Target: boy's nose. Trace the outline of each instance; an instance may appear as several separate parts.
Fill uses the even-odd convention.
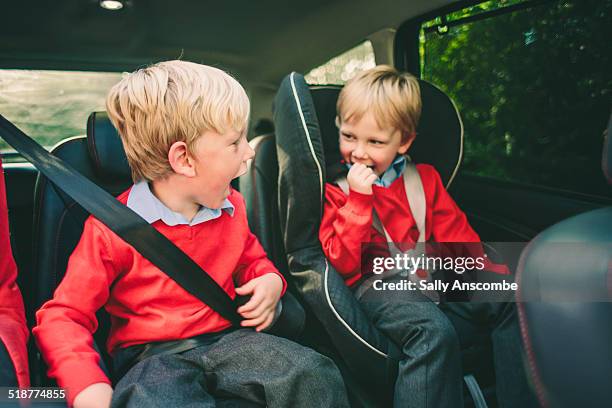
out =
[[[362,159],[366,157],[367,155],[367,154],[364,148],[360,146],[357,146],[352,152],[352,156],[358,159]]]

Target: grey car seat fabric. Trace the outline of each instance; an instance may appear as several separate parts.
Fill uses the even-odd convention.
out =
[[[594,406],[609,406],[612,399],[612,298],[612,206],[576,215],[543,231],[531,241],[522,253],[517,274],[519,283],[518,308],[522,334],[527,353],[529,367],[540,403],[544,406],[559,407]],[[612,185],[612,144],[611,140],[612,116],[609,121],[604,147],[603,171],[608,181]]]
[[[338,132],[334,125],[335,105],[340,87],[309,87],[301,74],[292,73],[283,80],[276,96],[274,114],[278,168],[279,224],[288,262],[288,271],[295,286],[306,303],[329,334],[343,361],[357,378],[370,389],[376,389],[388,394],[395,380],[398,352],[397,347],[371,325],[348,287],[324,256],[318,238],[318,233],[322,212],[325,182],[336,178],[344,169],[339,167]],[[422,119],[411,154],[414,161],[432,163],[437,167],[445,184],[451,182],[460,162],[462,150],[462,125],[455,108],[449,98],[432,85],[421,81],[423,105],[432,108],[423,110]]]
[[[303,100],[311,97],[307,87],[301,76],[302,84],[300,94],[294,93],[294,83],[284,79],[275,101],[275,120],[279,175],[279,202],[280,228],[283,233],[283,240],[288,262],[288,269],[302,297],[332,338],[333,343],[352,372],[361,375],[364,383],[368,382],[373,389],[390,389],[397,365],[393,356],[399,353],[396,347],[369,323],[352,294],[322,253],[318,239],[318,229],[321,216],[323,191],[325,176],[323,146],[318,132],[316,116],[312,101],[304,105]]]

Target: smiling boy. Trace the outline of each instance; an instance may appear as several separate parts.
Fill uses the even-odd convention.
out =
[[[78,407],[133,407],[214,407],[218,397],[238,398],[252,406],[347,406],[342,378],[331,360],[288,340],[262,333],[273,321],[277,304],[286,287],[285,281],[248,228],[244,201],[241,195],[230,187],[230,181],[246,172],[246,162],[255,155],[245,138],[250,107],[245,91],[235,79],[219,69],[183,61],[167,61],[137,71],[127,76],[111,89],[107,98],[108,115],[121,136],[135,184],[118,198],[184,251],[233,298],[237,294],[250,296],[250,300],[238,309],[244,328],[231,327],[231,323],[181,287],[93,217],[86,221],[81,239],[70,258],[65,276],[53,296],[37,313],[37,324],[33,332],[49,368],[48,372],[67,392],[69,404]],[[111,326],[107,347],[119,369],[129,369],[112,390],[110,380],[99,367],[100,358],[93,348],[92,334],[97,328],[96,311],[102,307],[111,315]],[[177,352],[162,352],[142,358],[144,350],[171,346]]]
[[[485,330],[490,334],[495,352],[494,356],[499,405],[503,407],[532,406],[535,401],[528,388],[522,366],[520,337],[514,305],[507,303],[435,303],[418,290],[390,290],[381,294],[372,286],[363,261],[372,258],[374,252],[387,247],[387,241],[413,245],[422,239],[440,243],[453,242],[480,242],[479,237],[469,224],[466,217],[447,192],[436,170],[431,165],[419,164],[413,167],[422,186],[425,204],[425,225],[420,229],[407,198],[404,174],[411,165],[405,156],[414,140],[421,111],[420,85],[413,75],[399,72],[388,66],[379,66],[360,73],[346,84],[339,96],[337,104],[337,124],[339,128],[339,147],[343,163],[350,168],[347,175],[348,195],[338,184],[326,183],[324,211],[319,232],[319,238],[324,252],[334,267],[353,290],[372,323],[400,347],[403,353],[394,392],[394,407],[463,407],[462,372],[460,347],[470,343],[470,337]],[[400,273],[385,279],[386,284],[403,284]],[[375,213],[386,232],[380,233],[373,222]]]

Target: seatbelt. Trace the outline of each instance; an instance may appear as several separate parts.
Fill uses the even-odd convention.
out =
[[[185,290],[200,300],[238,327],[242,319],[236,310],[237,304],[214,279],[179,248],[132,210],[67,164],[47,151],[0,114],[0,136],[53,183],[126,242],[134,247],[139,253],[171,278]]]
[[[415,248],[408,252],[415,257],[425,252],[426,232],[426,201],[422,181],[414,163],[408,162],[402,175],[404,184],[406,197],[412,214],[419,232],[419,236]],[[382,223],[375,209],[373,207],[373,227],[385,236],[390,253],[392,257],[396,254],[403,254],[404,252],[397,248],[394,243],[388,232]],[[404,271],[397,270],[387,270],[381,274],[372,276],[364,281],[355,292],[355,296],[359,298],[373,285],[375,280],[386,279]],[[342,177],[334,181],[348,197],[349,192],[349,186],[345,177]],[[409,274],[410,281],[417,283],[424,280],[429,282],[432,279],[430,271],[427,271],[427,277],[419,277],[415,274]],[[436,291],[422,290],[423,294],[435,302],[439,302],[439,295]]]

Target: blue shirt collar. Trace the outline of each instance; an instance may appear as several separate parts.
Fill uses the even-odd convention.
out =
[[[396,179],[402,175],[405,169],[406,165],[406,158],[402,155],[398,155],[389,167],[385,171],[373,184],[378,186],[385,187],[389,187]],[[347,164],[347,166],[350,170],[351,164]]]
[[[128,195],[127,206],[151,224],[159,220],[170,226],[181,225],[188,225],[193,226],[220,217],[223,210],[233,217],[234,209],[233,204],[226,198],[219,209],[212,209],[202,206],[190,222],[181,214],[173,211],[166,206],[151,192],[148,182],[144,181],[140,181],[133,186]]]

